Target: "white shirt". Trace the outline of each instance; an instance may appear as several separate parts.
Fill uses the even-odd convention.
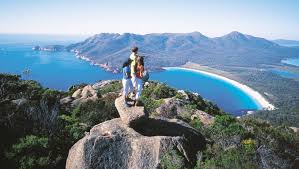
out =
[[[137,57],[136,53],[132,52],[130,56],[130,59],[134,61],[135,61],[135,60]]]

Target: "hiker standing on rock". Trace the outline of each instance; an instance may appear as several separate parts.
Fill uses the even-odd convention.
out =
[[[136,85],[136,93],[137,91],[136,96],[135,105],[136,107],[139,103],[139,100],[142,93],[143,87],[143,83],[144,67],[144,58],[142,56],[138,56],[137,58],[136,67],[136,79],[135,79],[137,87]]]
[[[131,79],[131,68],[130,70],[131,59],[129,59],[123,63],[123,77],[122,81],[123,87],[123,93],[125,100],[124,98],[125,102],[125,105],[128,106],[127,100],[128,102],[129,100],[129,96],[128,98],[129,93],[133,91],[133,87]]]
[[[132,84],[134,88],[135,91],[136,89],[136,85],[137,87],[136,80],[136,60],[138,56],[138,47],[134,47],[131,49],[131,53],[132,52],[130,56],[131,62],[131,78]]]

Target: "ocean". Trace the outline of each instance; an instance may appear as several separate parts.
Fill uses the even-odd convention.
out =
[[[121,79],[121,75],[107,72],[96,66],[94,66],[83,60],[76,58],[74,54],[69,52],[59,52],[33,51],[32,47],[39,44],[31,43],[0,43],[0,73],[6,73],[19,74],[24,79],[30,79],[38,81],[45,87],[61,90],[67,90],[72,85],[82,83],[94,83],[99,80],[116,79]],[[203,74],[191,71],[179,69],[173,69],[160,72],[154,72],[150,74],[150,80],[154,80],[162,82],[176,88],[198,93],[204,98],[211,101],[219,106],[223,110],[237,116],[242,115],[250,110],[257,110],[261,108],[259,104],[244,92],[238,88],[225,81]],[[24,71],[30,72],[25,74]],[[48,42],[49,44],[53,44],[52,42]]]

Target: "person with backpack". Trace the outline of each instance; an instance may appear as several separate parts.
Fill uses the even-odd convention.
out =
[[[137,57],[137,58],[135,70],[136,70],[136,95],[135,106],[138,106],[140,101],[139,100],[142,93],[144,83],[143,82],[143,78],[145,70],[144,69],[144,58],[140,56]]]
[[[123,87],[123,94],[125,102],[125,105],[128,106],[129,106],[127,101],[129,101],[129,93],[133,91],[133,87],[131,79],[131,68],[130,70],[131,59],[128,59],[128,60],[124,62],[122,67],[123,77],[122,81]]]
[[[138,56],[138,47],[134,47],[131,49],[131,53],[132,52],[130,56],[131,62],[131,78],[132,84],[134,88],[135,91],[136,89],[137,84],[136,81],[136,70],[135,72],[136,64],[136,60]]]

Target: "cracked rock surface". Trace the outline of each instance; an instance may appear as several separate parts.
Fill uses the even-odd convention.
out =
[[[140,169],[138,168],[146,169],[161,168],[161,161],[166,154],[173,151],[180,155],[183,159],[184,166],[189,167],[193,166],[196,161],[196,153],[202,150],[205,145],[205,140],[203,136],[187,124],[182,121],[175,119],[159,119],[149,118],[145,115],[143,107],[125,107],[121,97],[115,100],[115,103],[121,118],[112,119],[94,126],[87,135],[73,145],[69,152],[66,167],[68,169],[86,169],[90,168],[95,169],[101,168],[126,169]]]

